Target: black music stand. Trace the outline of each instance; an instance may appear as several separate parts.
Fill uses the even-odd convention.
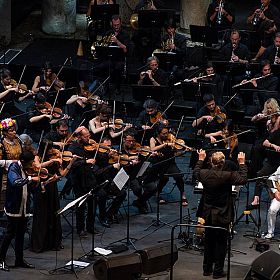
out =
[[[163,86],[143,85],[132,85],[132,95],[134,100],[139,101],[144,103],[148,98],[151,98],[159,102],[164,102],[168,97],[168,88],[167,86]]]
[[[120,61],[124,60],[125,56],[125,55],[122,49],[117,46],[107,46],[109,47],[101,46],[96,46],[96,52],[98,59],[108,59],[111,61]]]
[[[100,30],[102,35],[103,35],[109,30],[110,26],[110,22],[113,15],[118,15],[119,13],[119,5],[117,4],[105,4],[103,5],[95,5],[93,9],[92,8],[91,19],[92,17],[93,21],[96,21],[96,26],[97,30]]]
[[[173,66],[177,65],[178,66],[182,66],[184,61],[181,56],[174,52],[154,52],[153,55],[154,55],[159,59],[160,63],[162,69],[168,72],[171,72],[173,67]]]

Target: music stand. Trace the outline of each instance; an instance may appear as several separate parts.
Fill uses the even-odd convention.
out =
[[[122,49],[117,46],[107,46],[109,47],[101,46],[96,46],[96,54],[98,58],[98,59],[102,59],[107,58],[111,61],[118,60],[116,61],[120,61],[124,60],[125,56],[125,55]]]
[[[162,69],[166,71],[171,72],[173,65],[182,66],[184,61],[183,62],[182,56],[181,56],[174,52],[156,52],[156,51],[152,54],[154,55],[159,59],[160,63]]]
[[[151,98],[159,102],[162,102],[166,100],[168,91],[168,87],[166,86],[161,86],[143,85],[132,85],[132,95],[134,100],[139,101],[144,103],[148,98]]]
[[[101,30],[101,33],[104,34],[110,27],[110,22],[113,15],[118,15],[119,13],[119,4],[105,4],[101,5],[95,5],[93,9],[91,11],[91,18],[95,21],[97,22],[96,28],[99,30]]]

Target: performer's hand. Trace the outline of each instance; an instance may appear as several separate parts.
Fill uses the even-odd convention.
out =
[[[254,205],[258,205],[259,203],[259,196],[254,196],[254,199],[252,203],[250,204]]]
[[[209,115],[208,116],[204,116],[204,118],[208,121],[206,122],[211,122],[213,119],[213,117]]]
[[[142,129],[144,130],[148,130],[152,128],[151,127],[147,125],[142,125]]]
[[[205,161],[203,160],[206,158],[206,154],[205,150],[201,149],[198,151],[197,152],[199,156],[199,160]]]
[[[210,135],[210,139],[211,143],[215,143],[217,141],[215,137],[211,136]]]
[[[120,163],[117,163],[113,164],[113,166],[114,168],[119,170],[120,168]]]
[[[256,86],[257,88],[257,83],[256,79],[252,79],[251,82],[255,88]]]
[[[275,197],[277,201],[280,201],[280,192],[278,191],[277,190],[274,194]]]
[[[245,153],[243,152],[239,152],[238,157],[238,163],[241,164],[245,164]]]
[[[96,160],[94,159],[87,159],[86,162],[88,164],[95,164]]]
[[[40,177],[39,176],[30,177],[32,178],[30,179],[34,182],[39,182],[40,181]]]

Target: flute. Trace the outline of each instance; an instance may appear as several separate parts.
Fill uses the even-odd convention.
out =
[[[273,73],[270,73],[270,74],[263,76],[255,78],[253,78],[249,80],[242,82],[233,86],[232,88],[235,88],[240,86],[243,85],[250,83],[254,80],[259,80],[267,77],[273,75]]]

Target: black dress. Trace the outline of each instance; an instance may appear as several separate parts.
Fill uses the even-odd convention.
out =
[[[60,216],[56,214],[60,207],[57,184],[57,182],[54,182],[47,184],[45,188],[47,190],[43,193],[39,192],[34,195],[34,209],[32,230],[31,239],[31,250],[37,253],[50,250],[59,250],[61,246],[62,236],[62,232]],[[57,169],[54,165],[47,169],[49,170],[50,174],[54,174]]]

